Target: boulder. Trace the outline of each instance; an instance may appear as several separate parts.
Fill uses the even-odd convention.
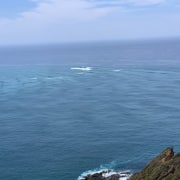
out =
[[[102,171],[92,174],[90,174],[84,177],[83,180],[120,180],[126,178],[124,179],[128,179],[130,176],[131,175],[130,172],[121,172],[112,170],[108,170],[106,171]]]

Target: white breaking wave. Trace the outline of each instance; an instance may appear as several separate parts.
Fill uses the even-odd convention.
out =
[[[77,180],[85,180],[85,177],[89,175],[92,175],[98,173],[102,173],[102,176],[106,178],[107,178],[113,175],[118,175],[121,177],[118,179],[123,180],[127,180],[131,177],[132,173],[131,175],[130,171],[118,171],[110,169],[104,169],[100,170],[90,170],[83,173],[79,176]]]
[[[39,78],[35,77],[30,78],[33,80],[37,80]]]
[[[65,78],[61,76],[56,76],[58,77],[46,77],[43,79],[50,80],[59,80],[57,79],[63,80]]]
[[[120,69],[115,69],[112,71],[116,72],[120,72],[122,70]]]
[[[33,81],[38,80],[43,81],[44,80],[48,81],[55,80],[65,80],[63,81],[71,80],[71,78],[67,76],[49,76],[45,77],[37,77],[39,78],[35,77],[30,78],[30,80],[35,80]]]
[[[71,70],[75,70],[86,71],[91,71],[92,69],[92,67],[72,67]]]

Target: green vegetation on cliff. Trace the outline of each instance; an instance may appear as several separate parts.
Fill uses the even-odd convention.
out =
[[[170,147],[166,149],[163,152],[155,158],[141,171],[128,178],[129,174],[127,173],[120,174],[116,173],[112,173],[113,174],[107,177],[103,176],[103,173],[111,173],[111,170],[110,170],[106,172],[104,171],[89,175],[88,174],[85,178],[84,176],[84,180],[119,180],[124,179],[124,177],[129,180],[180,180],[180,153],[178,153],[174,155],[174,152],[172,148]]]
[[[180,180],[180,153],[177,153],[175,156],[172,148],[167,148],[158,156],[154,159],[140,172],[133,175],[130,179],[131,180]]]

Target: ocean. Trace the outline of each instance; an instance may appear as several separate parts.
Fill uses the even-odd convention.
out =
[[[180,41],[176,40],[162,41],[114,42],[81,43],[33,46],[0,47],[0,164],[0,180],[75,180],[80,179],[83,173],[106,169],[112,169],[134,173],[142,168],[155,156],[168,146],[173,146],[175,151],[180,151]]]

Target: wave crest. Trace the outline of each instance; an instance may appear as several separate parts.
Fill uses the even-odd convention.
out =
[[[131,176],[132,175],[130,171],[129,170],[125,171],[116,170],[110,169],[100,169],[102,170],[94,169],[96,170],[91,170],[84,172],[79,176],[77,180],[84,180],[88,178],[86,177],[92,177],[94,175],[98,176],[97,175],[100,177],[109,178],[113,176],[116,176],[120,178],[118,179],[124,180],[128,180]]]
[[[92,67],[72,67],[71,70],[75,70],[86,71],[91,71],[92,69]]]

